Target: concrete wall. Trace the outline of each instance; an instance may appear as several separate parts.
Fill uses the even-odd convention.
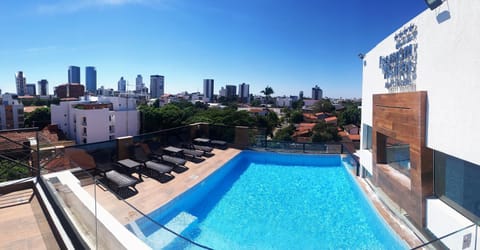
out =
[[[394,35],[411,24],[417,25],[418,35],[415,41],[418,45],[417,54],[417,68],[416,90],[427,90],[427,128],[426,143],[428,147],[471,162],[480,165],[480,155],[477,148],[471,146],[477,144],[480,139],[480,133],[469,133],[476,130],[480,121],[479,117],[474,114],[474,109],[478,104],[478,99],[480,92],[480,32],[475,28],[480,26],[480,1],[472,0],[451,0],[446,2],[434,11],[426,10],[387,37],[365,55],[363,70],[362,101],[362,123],[372,125],[372,94],[388,93],[382,71],[379,67],[379,57],[388,55],[396,51],[395,46]]]

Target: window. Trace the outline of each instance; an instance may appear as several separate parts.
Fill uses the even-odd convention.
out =
[[[87,118],[86,117],[82,117],[82,125],[86,126],[87,124]]]
[[[372,148],[372,127],[366,124],[362,124],[363,133],[362,135],[364,139],[363,140],[363,149],[371,150]]]
[[[87,134],[87,129],[85,126],[83,129],[83,136],[86,136]]]
[[[434,182],[435,194],[441,199],[472,220],[478,220],[480,216],[480,196],[477,194],[480,189],[480,166],[434,150]]]
[[[410,149],[409,144],[403,142],[387,136],[377,132],[377,162],[382,164],[386,164],[395,169],[406,176],[410,176],[410,166],[411,168],[410,159]]]

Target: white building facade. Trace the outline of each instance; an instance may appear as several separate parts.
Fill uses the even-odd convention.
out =
[[[6,93],[1,96],[0,111],[0,130],[9,129],[16,129],[24,127],[24,105],[18,100],[18,96],[13,94]]]
[[[56,124],[66,135],[70,139],[75,140],[77,144],[81,144],[112,140],[118,137],[127,136],[134,136],[139,134],[140,126],[140,115],[136,108],[136,102],[134,98],[116,97],[99,97],[97,101],[72,101],[62,102],[58,105],[51,105],[51,123]]]
[[[362,125],[361,148],[359,152],[361,166],[366,176],[407,214],[418,228],[429,229],[437,238],[472,224],[480,219],[480,156],[477,144],[480,140],[480,134],[476,132],[480,119],[473,111],[477,106],[480,94],[480,32],[477,31],[480,26],[480,2],[473,0],[453,0],[444,3],[434,10],[426,10],[384,39],[363,57],[362,102]],[[475,233],[476,225],[441,241],[451,249],[471,249],[480,247],[480,237]]]

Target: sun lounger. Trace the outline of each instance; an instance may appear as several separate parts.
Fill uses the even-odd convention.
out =
[[[227,147],[227,142],[220,140],[211,140],[210,142],[213,146],[224,149],[225,148]]]
[[[106,172],[105,171],[104,176],[107,181],[107,184],[110,188],[113,183],[114,188],[118,193],[122,188],[127,188],[131,186],[136,191],[135,185],[137,184],[137,180],[129,176],[120,173],[115,170],[110,170]]]
[[[182,166],[184,166],[186,162],[186,160],[181,158],[176,157],[167,155],[158,155],[159,158],[164,161],[167,162],[177,165]]]
[[[152,157],[160,161],[161,161],[176,165],[181,167],[185,167],[184,165],[186,164],[186,160],[181,158],[164,154],[164,150],[155,143],[156,142],[152,142],[148,144],[145,144],[148,148],[150,152],[149,153],[150,157]],[[182,149],[171,146],[168,147],[173,148],[183,151]]]
[[[227,143],[226,141],[218,140],[211,140],[207,138],[196,138],[193,140],[195,144],[201,145],[203,146],[208,145],[223,149],[224,149],[227,147]]]
[[[159,173],[167,173],[171,172],[172,168],[173,167],[160,163],[151,161],[147,161],[146,163],[145,161],[145,167],[150,170],[153,170]]]
[[[194,158],[202,157],[204,155],[204,151],[200,150],[192,149],[183,148],[183,154],[186,155],[190,156]]]
[[[173,168],[170,166],[151,160],[152,158],[156,158],[155,156],[151,155],[147,152],[145,152],[145,149],[141,146],[143,145],[133,145],[134,148],[132,157],[137,161],[142,163],[148,170],[157,172],[157,174],[166,174],[171,172]]]

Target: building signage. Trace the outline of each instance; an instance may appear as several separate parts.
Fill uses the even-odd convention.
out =
[[[385,81],[385,88],[387,88],[390,93],[415,91],[416,87],[416,76],[417,54],[417,50],[418,44],[416,43],[417,31],[417,27],[415,24],[411,24],[398,32],[394,36],[396,51],[386,56],[380,56],[379,61],[379,66],[384,76]]]

